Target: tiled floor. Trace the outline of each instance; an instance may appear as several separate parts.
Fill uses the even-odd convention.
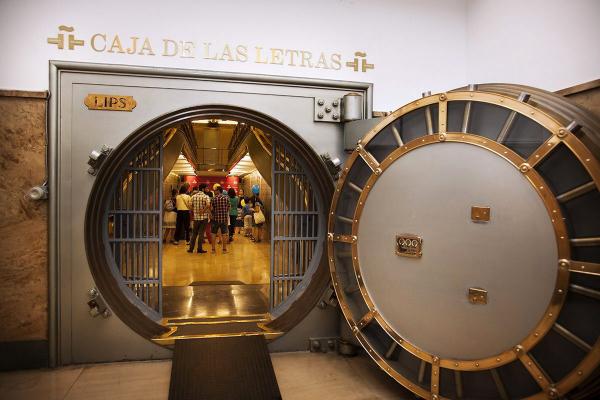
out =
[[[171,361],[150,361],[146,362],[131,362],[77,366],[48,370],[23,371],[0,373],[0,400],[48,400],[63,399],[74,400],[78,399],[93,400],[101,399],[112,400],[133,400],[137,399],[152,400],[166,400],[168,395]],[[329,400],[415,399],[411,395],[378,368],[370,359],[363,357],[344,358],[332,353],[322,354],[300,352],[271,354],[282,396],[285,400],[325,398]]]

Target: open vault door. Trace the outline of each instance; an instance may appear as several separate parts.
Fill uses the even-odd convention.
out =
[[[600,168],[598,147],[600,127],[597,120],[557,96],[533,88],[501,84],[437,94],[414,101],[391,114],[365,136],[347,160],[335,192],[328,223],[328,252],[331,275],[341,307],[354,335],[378,365],[401,384],[425,399],[458,398],[560,398],[593,375],[600,361],[600,319],[588,317],[600,313]],[[581,398],[595,397],[583,389]]]
[[[113,186],[112,200],[108,206],[106,219],[108,239],[112,255],[112,271],[119,283],[130,289],[124,291],[137,306],[154,319],[158,318],[162,312],[162,240],[163,158],[163,135],[156,135],[136,149],[129,160],[125,162]]]

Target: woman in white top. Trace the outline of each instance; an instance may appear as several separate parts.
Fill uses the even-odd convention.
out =
[[[184,184],[180,189],[178,194],[176,198],[176,203],[177,213],[175,235],[175,240],[174,244],[178,244],[178,240],[184,239],[187,243],[190,239],[190,220],[191,198],[187,193],[189,186],[190,185]]]

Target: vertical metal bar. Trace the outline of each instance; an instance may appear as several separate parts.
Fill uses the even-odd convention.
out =
[[[427,364],[425,360],[421,360],[418,375],[418,383],[421,384],[422,384],[424,380],[426,364]]]
[[[507,400],[510,398],[509,397],[506,390],[504,385],[498,372],[497,369],[491,369],[490,372],[491,374],[497,389],[499,396],[502,400]]]
[[[276,194],[277,192],[277,179],[276,168],[278,153],[278,143],[273,140],[273,147],[271,165],[271,175],[272,179],[271,196],[272,211],[271,226],[271,232],[270,249],[271,253],[270,262],[270,293],[271,295],[269,300],[270,308],[274,308],[275,291],[274,278],[274,269],[276,257],[275,248],[275,238],[277,234],[275,231],[275,220],[279,216],[274,212],[278,207],[278,203]]]
[[[425,112],[426,126],[428,136],[433,134],[433,126],[432,119],[431,108],[430,106],[426,106],[425,108]]]
[[[159,161],[158,182],[159,186],[158,195],[158,208],[161,212],[158,217],[158,232],[162,232],[162,218],[163,192],[162,188],[163,176],[163,137],[161,133],[158,141],[159,151]],[[158,283],[157,287],[158,293],[158,310],[159,315],[162,315],[162,240],[159,240],[157,244],[157,251]]]
[[[456,391],[456,395],[458,399],[462,399],[463,397],[463,390],[461,372],[458,370],[454,370],[455,387]]]
[[[465,107],[463,115],[463,119],[461,127],[461,132],[465,134],[468,130],[470,121],[470,118],[472,103],[471,101],[467,101],[465,105]]]
[[[399,147],[403,146],[403,142],[399,131],[395,124],[396,123],[392,123],[391,129],[395,140],[398,146]]]
[[[303,276],[303,271],[304,253],[303,255],[304,249],[304,240],[301,240],[299,244],[300,246],[299,270],[299,274]],[[300,237],[304,237],[304,223],[305,215],[300,215]]]

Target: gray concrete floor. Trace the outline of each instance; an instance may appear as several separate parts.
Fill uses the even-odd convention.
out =
[[[143,399],[148,400],[167,400],[171,366],[171,360],[162,361],[129,362],[83,365],[54,369],[8,372],[0,373],[0,400],[40,399],[47,400],[77,399],[96,400],[96,399],[125,400]],[[374,362],[365,356],[345,358],[332,353],[319,353],[297,352],[272,354],[272,360],[282,395],[284,400],[325,398],[329,400],[415,399],[408,392],[378,368]]]

